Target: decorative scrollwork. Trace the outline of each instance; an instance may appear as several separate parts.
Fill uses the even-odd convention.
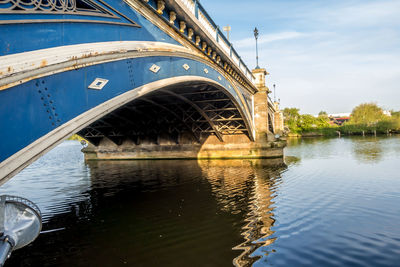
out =
[[[10,17],[10,19],[0,20],[0,24],[31,23],[35,23],[52,22],[56,23],[65,22],[79,22],[114,24],[140,27],[137,23],[108,4],[103,0],[0,0],[0,14],[9,14],[13,15],[24,14],[31,14],[35,15],[40,14],[76,15],[81,16],[91,16],[91,19],[73,17],[69,18],[65,17],[61,18],[56,16],[49,16],[45,18],[32,16],[27,17],[21,20],[21,17]],[[92,17],[104,17],[118,20],[116,21],[104,20]]]
[[[60,12],[64,13],[69,12],[76,12],[76,0],[0,0],[0,8],[9,10],[18,11],[41,11]]]
[[[0,0],[0,13],[76,13],[86,15],[95,13],[99,14],[111,15],[103,9],[96,4],[89,0]]]

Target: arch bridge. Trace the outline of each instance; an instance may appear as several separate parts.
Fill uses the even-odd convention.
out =
[[[3,183],[54,146],[76,133],[88,140],[91,144],[85,149],[86,159],[127,158],[173,158],[274,157],[282,155],[282,146],[273,137],[272,133],[277,130],[279,112],[268,97],[268,90],[265,86],[266,71],[262,69],[250,70],[198,1],[192,0],[52,0],[45,1],[26,0],[0,1],[0,152],[0,183]]]

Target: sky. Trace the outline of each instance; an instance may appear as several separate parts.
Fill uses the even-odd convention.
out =
[[[400,0],[394,0],[245,0],[202,0],[201,3],[219,27],[231,25],[230,39],[237,52],[252,70],[256,65],[255,52],[254,26],[259,29],[259,65],[270,73],[267,79],[267,85],[271,90],[276,83],[276,98],[281,100],[281,107],[298,107],[301,113],[317,114],[323,110],[330,114],[351,112],[354,107],[364,102],[373,102],[387,110],[400,110]]]

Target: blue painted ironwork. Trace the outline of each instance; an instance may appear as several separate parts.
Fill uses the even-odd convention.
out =
[[[0,132],[0,184],[2,177],[1,164],[50,133],[55,133],[67,124],[74,122],[81,115],[123,95],[153,83],[181,77],[189,77],[199,86],[203,83],[226,95],[223,100],[236,110],[239,117],[235,117],[241,124],[236,125],[233,131],[247,132],[250,138],[252,133],[252,120],[251,99],[245,91],[254,92],[254,85],[242,83],[232,75],[224,71],[216,56],[207,51],[208,60],[194,52],[184,52],[183,41],[188,34],[189,24],[183,33],[178,30],[179,22],[169,23],[170,7],[156,18],[163,18],[174,34],[155,25],[153,21],[144,16],[142,10],[136,10],[126,2],[118,0],[66,0],[51,0],[40,2],[32,0],[0,0],[0,60],[5,58],[9,60],[20,53],[55,48],[60,52],[67,47],[79,48],[86,44],[105,46],[116,43],[134,41],[145,44],[173,45],[181,52],[159,52],[159,47],[148,52],[117,50],[103,55],[101,49],[95,53],[88,48],[78,55],[71,54],[66,62],[48,64],[49,54],[42,53],[37,65],[30,75],[10,85],[0,82],[0,125],[6,125],[6,130]],[[217,43],[222,42],[229,43],[201,5],[196,0],[197,16],[200,11],[216,30],[215,39]],[[0,79],[4,81],[15,76],[14,69],[19,66],[10,65],[9,67],[0,66]],[[232,46],[227,56],[239,58],[239,68],[245,66]],[[156,1],[150,0],[148,4],[139,1],[137,6],[152,6],[155,14],[157,6]],[[78,131],[87,126],[77,123],[74,130]],[[214,134],[221,136],[218,127],[213,128]],[[38,157],[46,148],[37,152],[32,158]],[[29,163],[29,159],[19,164],[23,167]],[[243,76],[251,73],[246,66]],[[85,60],[99,57],[99,60],[91,62]],[[57,140],[49,144],[49,147],[56,144]],[[209,48],[216,44],[208,43]],[[218,117],[219,122],[226,119]],[[206,103],[200,107],[206,108]],[[190,66],[185,70],[184,65]]]
[[[131,41],[160,41],[180,45],[180,43],[154,25],[142,16],[136,11],[125,4],[118,7],[118,11],[131,19],[143,28],[135,27],[121,27],[114,18],[89,16],[69,15],[71,19],[66,19],[65,15],[56,13],[51,15],[47,14],[0,14],[0,55],[6,55],[47,48],[84,43],[103,42],[120,40]],[[109,6],[115,8],[120,1],[108,1]],[[28,41],[21,42],[21,36],[26,36]],[[76,22],[65,27],[64,23],[72,23],[74,19]],[[3,22],[14,23],[10,25],[2,25]],[[101,25],[106,22],[112,23],[108,25]],[[103,23],[96,23],[100,21]]]
[[[223,85],[230,94],[238,99],[237,93],[226,79],[219,80],[220,74],[210,67],[207,75],[203,70],[208,66],[203,63],[183,58],[173,57],[146,57],[120,61],[96,65],[72,71],[65,72],[45,77],[31,81],[7,90],[0,91],[0,97],[2,105],[0,105],[0,121],[2,125],[7,125],[7,131],[0,131],[0,146],[0,161],[2,161],[42,136],[84,112],[108,100],[132,89],[132,79],[136,87],[159,80],[171,77],[192,75],[210,78]],[[90,83],[98,77],[110,80],[104,90],[87,90]],[[154,64],[161,66],[159,72],[155,73],[147,71]],[[190,69],[186,70],[181,66],[185,63],[191,65]],[[132,71],[126,67],[129,62]],[[243,104],[238,101],[244,110]],[[34,109],[36,114],[31,114]]]

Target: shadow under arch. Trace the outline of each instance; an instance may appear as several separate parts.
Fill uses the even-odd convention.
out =
[[[209,135],[214,135],[222,142],[224,135],[246,135],[253,142],[253,126],[251,116],[245,107],[246,103],[241,102],[239,97],[234,90],[229,90],[211,79],[194,76],[182,76],[162,80],[134,90],[127,99],[115,105],[113,110],[101,116],[96,116],[96,120],[80,130],[78,134],[90,141],[93,145],[97,146],[106,139],[119,146],[124,143],[143,144],[179,144],[184,141],[188,142],[202,143]]]
[[[272,133],[276,132],[274,130],[273,120],[270,114],[268,112],[268,128],[271,133]]]

